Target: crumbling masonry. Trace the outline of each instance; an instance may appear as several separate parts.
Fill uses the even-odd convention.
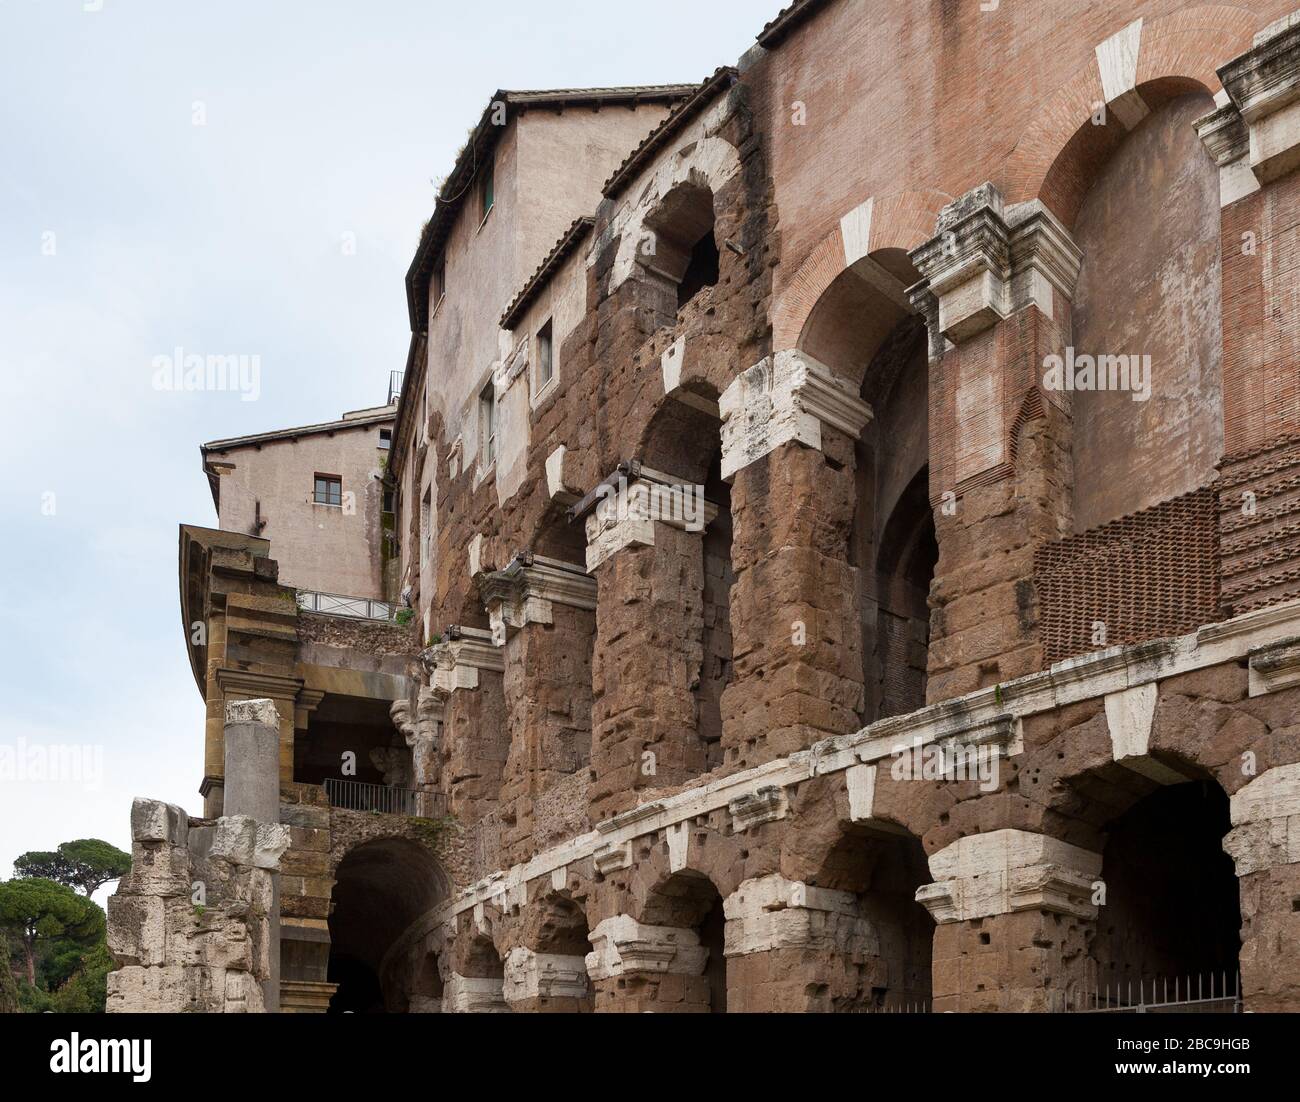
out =
[[[111,903],[112,1009],[440,1012],[1062,1011],[1128,1008],[1160,984],[1195,978],[1203,1004],[1300,1011],[1300,314],[1294,289],[1300,198],[1300,21],[1283,0],[1058,2],[1042,20],[962,6],[798,0],[764,28],[750,53],[695,87],[497,93],[452,172],[407,276],[412,341],[381,479],[393,502],[383,574],[394,618],[327,615],[280,582],[277,546],[253,533],[181,527],[181,606],[194,676],[207,704],[202,820],[144,801],[134,809],[135,866]],[[256,739],[238,719],[256,700]]]

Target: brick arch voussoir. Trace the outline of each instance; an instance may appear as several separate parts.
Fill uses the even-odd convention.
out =
[[[834,229],[814,246],[786,286],[779,292],[773,314],[773,351],[784,351],[796,348],[811,314],[824,293],[848,267],[841,223],[837,223]],[[953,197],[933,189],[901,191],[872,199],[870,249],[872,253],[891,249],[912,250],[933,236],[939,212]]]

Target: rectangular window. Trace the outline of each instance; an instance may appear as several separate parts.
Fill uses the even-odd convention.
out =
[[[317,474],[314,477],[314,503],[333,506],[341,506],[341,477],[329,475]]]
[[[494,204],[494,165],[490,162],[483,167],[480,186],[481,190],[481,217],[486,218]]]
[[[497,412],[494,384],[491,380],[480,394],[480,421],[482,445],[481,451],[483,468],[492,464],[496,457]]]
[[[432,276],[432,285],[433,301],[435,309],[445,295],[447,287],[446,280],[446,266],[444,257],[440,257],[435,265]]]
[[[554,371],[554,366],[552,332],[552,324],[549,319],[537,334],[537,353],[538,361],[537,381],[539,390],[547,385],[553,377]]]
[[[379,433],[379,448],[382,450],[387,450],[391,448],[391,430],[385,429],[381,429]]]
[[[395,493],[392,491],[384,491],[383,496],[382,512],[386,514],[391,514],[395,513]]]

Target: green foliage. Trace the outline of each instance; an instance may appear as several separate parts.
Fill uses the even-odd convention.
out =
[[[10,950],[7,937],[0,933],[0,1014],[7,1014],[18,1013],[20,996],[17,982],[13,974],[10,962]]]
[[[409,625],[413,620],[415,613],[413,609],[399,609],[395,616],[395,622],[401,626]]]
[[[20,878],[39,878],[80,889],[88,897],[104,884],[118,879],[129,871],[131,859],[129,854],[100,839],[82,839],[61,844],[56,853],[35,851],[20,855],[14,862],[15,871]]]
[[[37,948],[52,950],[55,957],[60,957],[64,949],[53,943],[70,941],[85,949],[104,941],[106,928],[104,913],[92,900],[78,895],[69,887],[47,879],[34,877],[0,882],[0,926],[20,945],[29,986],[36,986]]]
[[[106,981],[108,973],[114,969],[114,963],[106,945],[101,942],[86,953],[77,972],[51,996],[52,1010],[58,1013],[104,1013],[106,1001]]]

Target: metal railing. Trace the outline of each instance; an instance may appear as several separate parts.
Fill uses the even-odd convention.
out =
[[[448,802],[446,793],[422,792],[341,778],[328,778],[323,782],[327,798],[332,807],[347,810],[430,818],[443,818],[448,815]]]
[[[388,389],[388,396],[386,404],[391,405],[395,403],[400,396],[403,384],[404,372],[394,370],[390,372],[390,377]]]
[[[1204,1013],[1242,1013],[1239,974],[1224,971],[1168,978],[1086,984],[1076,991],[1065,993],[1055,1008],[1056,1012],[1074,1013],[1171,1014]]]
[[[298,607],[303,610],[324,614],[358,619],[382,621],[392,621],[396,615],[393,606],[387,602],[358,597],[299,590],[297,596]]]
[[[328,778],[323,782],[327,797],[332,807],[348,810],[416,816],[419,793],[412,790],[394,788],[379,784],[365,783],[342,778]]]

